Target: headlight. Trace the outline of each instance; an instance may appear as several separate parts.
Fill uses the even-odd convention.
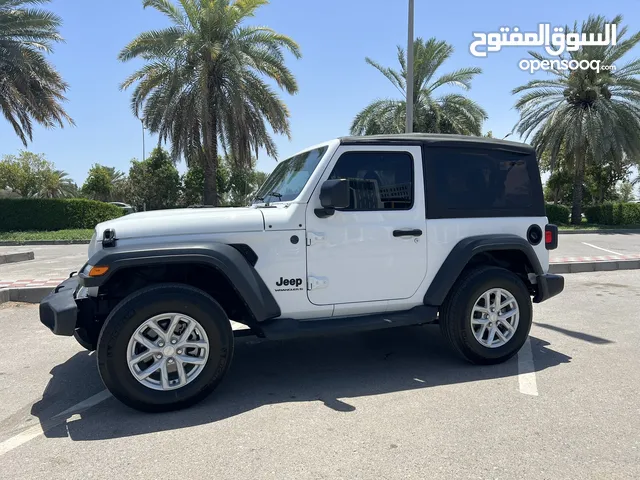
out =
[[[93,277],[97,277],[105,275],[109,270],[109,266],[101,265],[97,265],[95,266],[87,263],[80,272],[86,276]]]

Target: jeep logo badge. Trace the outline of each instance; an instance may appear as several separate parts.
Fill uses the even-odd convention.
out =
[[[302,284],[302,279],[300,278],[285,279],[281,276],[279,280],[276,284],[276,286],[280,287],[281,286],[289,286],[300,287]]]

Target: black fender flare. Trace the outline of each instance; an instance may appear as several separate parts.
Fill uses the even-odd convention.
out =
[[[279,306],[266,285],[255,269],[237,249],[230,245],[214,242],[199,242],[201,243],[159,244],[151,244],[103,249],[99,250],[91,257],[79,275],[81,287],[99,287],[106,284],[113,275],[120,270],[131,267],[180,263],[194,263],[203,264],[215,269],[226,278],[243,300],[257,323],[282,315]],[[109,266],[108,272],[102,276],[89,278],[86,265],[97,266]]]
[[[490,234],[468,237],[462,240],[455,245],[443,263],[430,285],[424,297],[424,305],[441,306],[449,292],[470,260],[477,254],[486,252],[514,250],[524,252],[536,275],[544,274],[539,260],[532,246],[522,237],[511,234]]]

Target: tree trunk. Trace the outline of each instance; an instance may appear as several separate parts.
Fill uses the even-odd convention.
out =
[[[217,177],[218,160],[217,149],[217,136],[209,132],[205,134],[204,149],[204,184],[203,203],[206,205],[218,206],[217,183],[216,179]],[[213,117],[208,123],[211,127],[214,132],[216,121]]]
[[[212,100],[208,82],[204,88],[205,102],[202,121],[204,156],[204,163],[203,167],[204,175],[204,184],[203,201],[204,205],[218,206],[217,183],[218,154],[217,151],[217,120],[214,106],[210,103]]]
[[[584,170],[584,154],[580,152],[576,154],[575,163],[575,167],[576,169],[574,179],[572,204],[571,221],[572,225],[579,225],[582,220],[582,212],[583,186],[585,173]]]

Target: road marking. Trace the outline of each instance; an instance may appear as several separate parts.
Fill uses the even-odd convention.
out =
[[[518,353],[518,376],[520,393],[528,395],[538,396],[538,392],[536,378],[535,370],[531,345],[529,337]]]
[[[42,424],[35,425],[12,437],[0,443],[0,456],[1,456],[26,443],[38,437],[47,431],[61,424],[66,422],[68,418],[102,402],[112,396],[106,389],[90,397],[57,414],[48,420],[44,421],[44,428]]]
[[[584,242],[582,242],[583,244],[591,247],[597,249],[610,253],[616,255],[624,255],[624,254],[613,251],[600,247]]]
[[[26,430],[6,440],[0,444],[0,456],[1,456],[29,441],[39,436],[44,433],[41,425],[34,425]]]

